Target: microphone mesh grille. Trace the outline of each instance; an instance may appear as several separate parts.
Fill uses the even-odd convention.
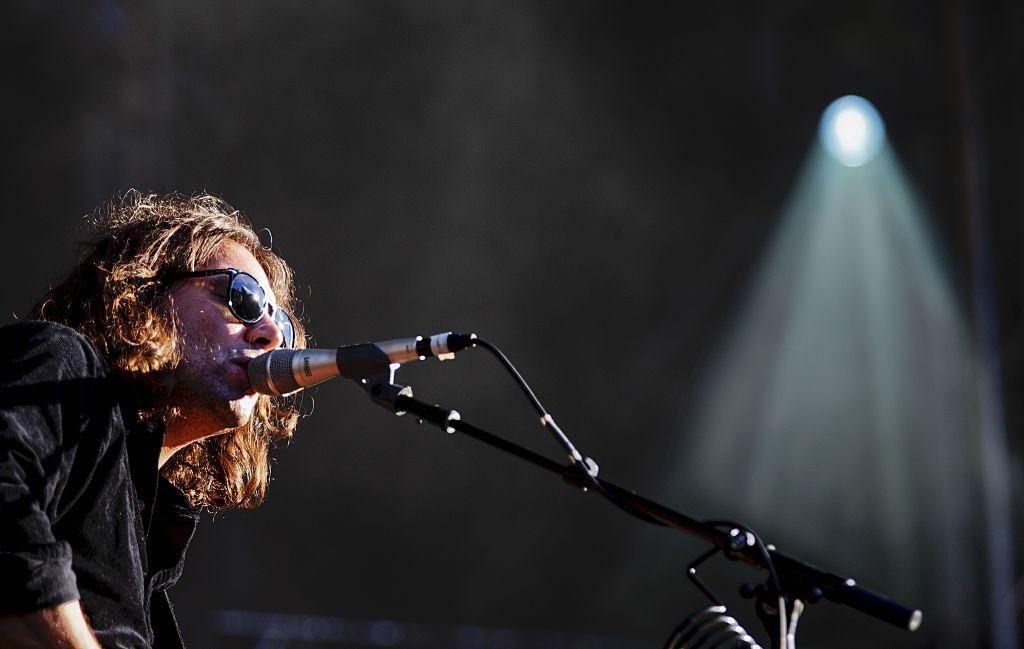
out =
[[[293,376],[292,367],[292,361],[297,351],[293,350],[276,350],[260,356],[254,359],[248,364],[247,371],[250,384],[253,389],[263,394],[286,394],[301,389]],[[267,373],[267,357],[269,353],[270,374]],[[270,383],[272,379],[275,390],[271,389]]]
[[[270,393],[269,387],[267,383],[266,366],[265,358],[262,355],[253,359],[248,363],[247,372],[251,387],[258,392],[264,394]]]
[[[292,367],[294,357],[298,352],[294,350],[280,350],[271,352],[270,363],[270,378],[280,394],[287,394],[299,390],[301,387],[295,379]]]

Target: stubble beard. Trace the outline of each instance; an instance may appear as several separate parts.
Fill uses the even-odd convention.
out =
[[[191,348],[186,354],[186,358],[175,373],[175,386],[171,392],[169,405],[177,413],[178,423],[183,430],[187,430],[190,438],[199,439],[228,432],[248,424],[252,417],[256,404],[256,398],[234,389],[226,368],[233,367],[223,354],[214,349]]]

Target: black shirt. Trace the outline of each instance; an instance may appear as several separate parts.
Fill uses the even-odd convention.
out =
[[[24,613],[80,598],[86,617],[104,648],[181,647],[180,635],[165,590],[179,579],[186,550],[200,516],[179,491],[158,476],[158,459],[164,433],[162,423],[140,421],[126,390],[92,342],[71,328],[51,323],[27,322],[0,328],[0,613]]]

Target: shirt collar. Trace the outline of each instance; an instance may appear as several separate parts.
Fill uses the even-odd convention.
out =
[[[165,431],[163,422],[158,420],[140,421],[137,410],[133,408],[128,413],[122,407],[122,416],[125,421],[127,436],[127,447],[131,476],[139,502],[144,528],[148,534],[153,514],[159,480],[159,457],[164,438]]]

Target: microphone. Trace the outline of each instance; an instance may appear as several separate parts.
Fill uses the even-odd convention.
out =
[[[248,365],[247,372],[251,387],[257,392],[276,396],[289,394],[339,376],[366,384],[370,379],[378,380],[386,375],[391,383],[393,370],[404,363],[435,357],[442,361],[454,358],[455,353],[475,344],[476,335],[447,332],[425,337],[421,336],[345,346],[335,349],[280,349],[267,352],[251,360]]]

